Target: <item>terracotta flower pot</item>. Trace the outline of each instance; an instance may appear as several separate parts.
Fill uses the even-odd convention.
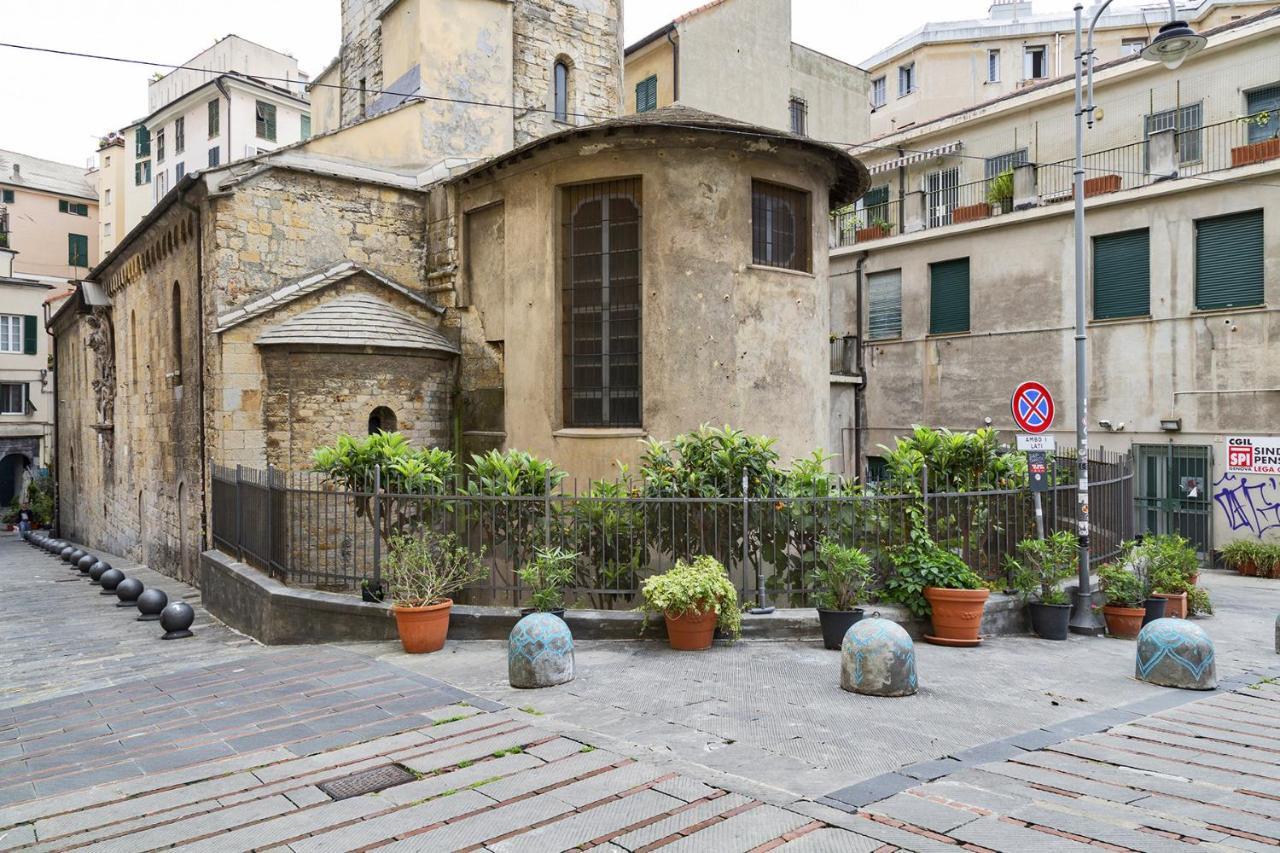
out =
[[[1103,612],[1108,634],[1115,637],[1129,639],[1135,638],[1141,630],[1143,620],[1146,614],[1146,607],[1133,608],[1110,605],[1103,606]]]
[[[862,242],[884,238],[890,236],[890,228],[883,226],[869,226],[868,228],[855,229],[855,242]]]
[[[1272,159],[1280,158],[1280,138],[1273,138],[1233,148],[1231,150],[1232,168],[1266,161]]]
[[[1256,576],[1258,572],[1257,564],[1251,560],[1242,562],[1238,568],[1239,573],[1244,576]]]
[[[450,598],[437,604],[420,607],[392,607],[401,641],[406,653],[415,654],[439,651],[444,646],[448,631],[451,608],[453,603]]]
[[[1153,597],[1165,599],[1166,603],[1164,614],[1165,617],[1186,619],[1188,612],[1187,594],[1185,592],[1176,594],[1162,593],[1153,593]]]
[[[925,637],[927,641],[948,645],[977,645],[980,641],[979,633],[985,602],[989,596],[989,589],[973,590],[926,587],[923,592],[932,609],[933,634]]]
[[[712,645],[718,617],[714,609],[703,613],[686,612],[680,615],[664,614],[669,642],[673,650],[704,650]]]
[[[961,223],[980,220],[990,217],[992,213],[992,208],[990,204],[986,202],[982,202],[971,205],[958,206],[953,210],[952,217],[952,223]]]

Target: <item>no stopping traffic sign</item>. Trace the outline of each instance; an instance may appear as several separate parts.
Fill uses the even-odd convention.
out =
[[[1051,395],[1045,386],[1036,381],[1025,381],[1016,388],[1011,401],[1012,416],[1018,427],[1026,432],[1034,434],[1043,433],[1051,427],[1054,419],[1054,405]]]

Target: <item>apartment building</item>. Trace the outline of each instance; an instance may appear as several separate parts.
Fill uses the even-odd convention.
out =
[[[868,138],[868,75],[861,69],[791,41],[791,0],[716,0],[681,16],[625,48],[624,113],[640,113],[677,103],[750,123],[827,141],[860,141]]]
[[[100,259],[98,239],[98,205],[92,174],[88,169],[0,149],[0,248],[13,249],[12,274],[63,281],[84,274]]]
[[[868,75],[871,136],[878,136],[1020,91],[1073,71],[1074,17],[1070,10],[1037,14],[1030,0],[993,0],[986,19],[928,22],[861,62]],[[1103,62],[1138,53],[1169,18],[1168,2],[1153,2],[1138,5],[1124,4],[1123,0],[1105,11],[1096,30],[1096,62]],[[1249,16],[1275,5],[1274,0],[1198,0],[1178,4],[1178,17],[1200,32]],[[1087,16],[1096,4],[1087,4]]]
[[[98,150],[98,195],[101,211],[99,240],[106,255],[185,174],[258,154],[308,138],[311,134],[305,75],[294,58],[235,35],[228,35],[184,63],[182,67],[148,82],[148,115],[102,138]]]
[[[1092,445],[1135,454],[1140,530],[1181,532],[1206,548],[1232,537],[1273,535],[1280,524],[1280,479],[1264,465],[1244,465],[1242,447],[1270,446],[1280,420],[1280,265],[1280,53],[1280,8],[1205,31],[1209,45],[1174,72],[1133,55],[1097,65],[1095,126],[1086,132],[1085,172],[1090,410],[1084,413]],[[835,293],[832,333],[860,335],[865,398],[856,427],[865,458],[854,467],[875,470],[875,449],[918,422],[966,430],[989,424],[1013,439],[1010,394],[1021,379],[1042,381],[1058,399],[1054,431],[1060,444],[1074,445],[1073,79],[1067,77],[887,136],[865,154],[873,187],[852,211],[834,217],[832,270],[845,272],[850,286]]]

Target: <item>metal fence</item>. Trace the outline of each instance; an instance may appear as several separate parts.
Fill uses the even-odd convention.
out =
[[[824,538],[864,550],[871,556],[879,584],[891,574],[890,551],[908,540],[911,507],[920,508],[934,540],[961,555],[977,572],[998,585],[1007,581],[1005,558],[1016,554],[1018,542],[1036,535],[1034,500],[1027,488],[942,493],[931,489],[927,470],[921,476],[919,493],[887,494],[874,484],[860,490],[833,475],[811,493],[799,494],[790,482],[720,484],[697,495],[659,495],[638,482],[562,483],[532,495],[481,495],[460,479],[448,493],[393,493],[380,488],[381,476],[365,490],[342,490],[313,472],[213,467],[213,545],[291,585],[350,591],[379,578],[388,533],[427,531],[456,534],[459,543],[483,556],[489,575],[458,598],[472,604],[520,605],[526,592],[516,573],[541,547],[558,546],[579,553],[577,579],[567,598],[580,605],[604,609],[634,607],[642,580],[680,559],[708,553],[724,563],[744,600],[784,606],[806,606],[812,603],[811,571]],[[1133,534],[1133,470],[1127,455],[1099,451],[1091,454],[1091,535],[1095,560],[1110,559]],[[1045,531],[1076,530],[1075,460],[1061,455],[1055,461],[1054,486],[1042,496]]]

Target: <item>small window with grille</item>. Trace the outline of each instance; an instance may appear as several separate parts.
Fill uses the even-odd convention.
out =
[[[805,100],[801,98],[792,96],[789,103],[790,123],[790,128],[792,133],[803,136],[807,135],[807,104]]]
[[[642,425],[641,316],[641,238],[642,206],[640,178],[630,178],[567,187],[564,191],[562,254],[563,380],[563,421],[568,427],[638,427]]]
[[[752,184],[752,248],[754,264],[807,272],[811,270],[810,193],[763,181],[755,180]]]

